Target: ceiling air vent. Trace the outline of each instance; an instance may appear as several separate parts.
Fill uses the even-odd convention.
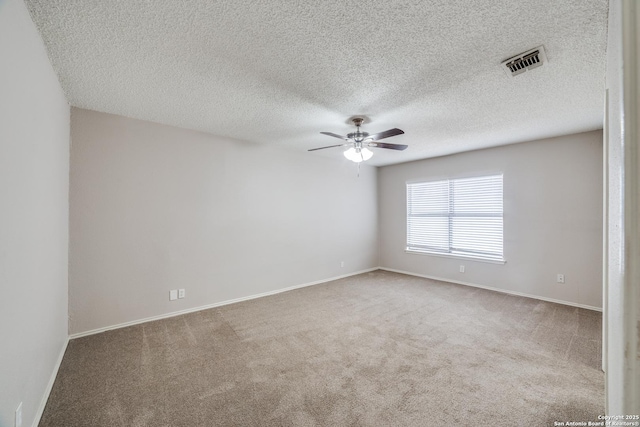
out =
[[[510,58],[502,62],[501,65],[504,70],[509,76],[513,77],[532,69],[542,66],[547,60],[545,51],[543,46],[538,47],[530,50]]]

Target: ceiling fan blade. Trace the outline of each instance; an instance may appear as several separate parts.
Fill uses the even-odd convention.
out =
[[[409,145],[394,144],[378,142],[372,142],[368,144],[369,147],[380,148],[392,149],[397,150],[404,150],[409,147],[407,146]]]
[[[334,133],[328,132],[320,132],[320,133],[325,135],[330,136],[344,140],[348,140],[349,139],[345,136],[342,136]]]
[[[338,147],[344,146],[350,144],[340,144],[336,145],[328,146],[317,148],[307,150],[309,151],[314,151],[324,149]]]
[[[404,134],[402,130],[397,128],[393,128],[376,134],[370,135],[365,139],[375,140],[373,141],[378,140],[386,138],[393,136]]]

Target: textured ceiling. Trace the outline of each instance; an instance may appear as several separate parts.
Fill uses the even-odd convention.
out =
[[[321,130],[344,134],[354,129],[347,122],[353,115],[365,115],[368,119],[362,130],[374,133],[398,126],[407,133],[384,141],[410,145],[404,152],[376,149],[370,164],[384,165],[480,148],[602,128],[607,9],[607,0],[474,0],[460,1],[388,0],[379,1],[203,0],[26,0],[33,18],[39,29],[69,102],[74,106],[198,130],[249,141],[304,150],[340,142],[320,134]],[[511,79],[498,66],[503,59],[544,44],[549,63]],[[340,149],[328,149],[307,154],[342,158]]]

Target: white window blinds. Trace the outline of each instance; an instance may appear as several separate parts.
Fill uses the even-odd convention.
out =
[[[407,250],[421,252],[456,255],[476,258],[503,261],[503,175],[493,175],[480,177],[407,184]]]

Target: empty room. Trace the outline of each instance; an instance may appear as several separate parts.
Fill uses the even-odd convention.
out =
[[[148,1],[0,0],[0,427],[157,426],[509,426],[640,425],[640,261],[638,116],[640,6],[632,0],[423,1]]]

